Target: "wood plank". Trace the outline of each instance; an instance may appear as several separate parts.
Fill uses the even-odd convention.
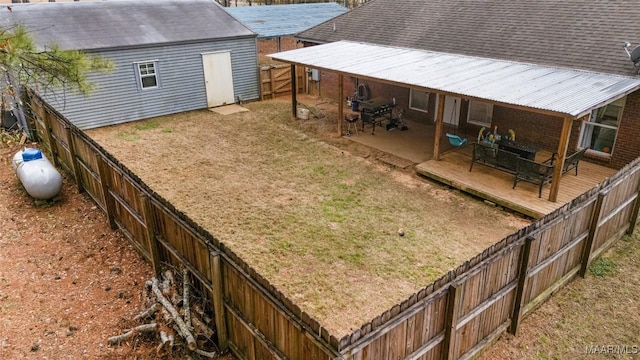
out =
[[[513,311],[511,316],[512,322],[510,326],[509,332],[516,336],[521,316],[521,310],[526,280],[527,280],[527,272],[531,248],[531,245],[535,238],[531,236],[526,238],[525,244],[521,253],[518,271],[518,283],[514,303]]]
[[[459,308],[458,310],[460,299],[460,291],[461,285],[453,283],[449,286],[449,290],[447,298],[448,299],[445,317],[445,336],[443,342],[443,360],[453,359],[457,359],[456,348],[456,343],[457,327]]]
[[[580,270],[579,272],[580,276],[584,278],[591,260],[590,257],[595,237],[598,230],[598,226],[600,223],[600,219],[602,215],[603,203],[605,196],[604,192],[601,192],[598,197],[592,220],[587,239],[583,248],[581,264]]]
[[[454,151],[445,153],[440,155],[440,161],[430,160],[416,165],[415,169],[418,174],[428,177],[456,188],[534,218],[540,218],[554,211],[575,198],[592,189],[607,178],[615,174],[616,170],[584,161],[581,161],[578,176],[571,173],[563,174],[558,194],[557,202],[552,202],[547,199],[550,189],[548,185],[543,187],[542,199],[537,197],[537,186],[527,183],[519,183],[516,189],[512,189],[513,181],[513,175],[481,164],[474,165],[473,170],[469,171],[471,160],[471,147],[465,147]],[[540,161],[544,158],[550,157],[551,153],[542,151],[537,155],[536,161]]]
[[[222,352],[227,350],[229,343],[226,322],[226,318],[223,293],[224,295],[224,285],[222,273],[222,266],[219,253],[211,252],[211,267],[212,289],[211,294],[214,310],[214,317],[216,325],[216,334],[218,341],[218,346]]]

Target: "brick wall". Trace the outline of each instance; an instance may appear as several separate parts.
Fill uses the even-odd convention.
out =
[[[272,54],[278,52],[278,38],[273,38],[271,39],[259,39],[257,42],[259,62],[262,64],[269,63],[271,62],[267,55]],[[296,41],[295,37],[292,36],[280,37],[280,51],[292,50],[297,48],[301,48],[302,44]]]
[[[630,162],[640,156],[640,91],[636,91],[627,97],[622,118],[620,124],[617,135],[609,166],[619,168]]]

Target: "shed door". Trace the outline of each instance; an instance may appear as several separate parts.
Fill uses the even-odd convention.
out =
[[[233,81],[230,52],[225,52],[207,53],[202,55],[207,101],[207,107],[214,107],[222,105],[234,103],[235,99],[233,87]]]

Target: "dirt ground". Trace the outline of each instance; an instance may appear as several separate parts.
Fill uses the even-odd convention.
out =
[[[0,145],[0,359],[154,359],[156,342],[141,336],[118,347],[108,346],[107,339],[137,324],[130,320],[142,310],[142,285],[153,275],[151,268],[121,234],[110,229],[104,213],[86,196],[78,193],[74,183],[65,178],[59,201],[49,204],[36,204],[19,183],[10,161],[19,148]],[[183,358],[176,354],[172,358]]]

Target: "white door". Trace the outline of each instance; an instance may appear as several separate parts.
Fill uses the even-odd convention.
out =
[[[445,124],[449,124],[455,126],[459,126],[460,105],[461,99],[459,98],[447,96],[445,99],[443,119]]]
[[[233,81],[230,51],[220,52],[202,54],[203,67],[204,73],[207,101],[207,107],[214,107],[234,103],[235,99],[233,87]]]

